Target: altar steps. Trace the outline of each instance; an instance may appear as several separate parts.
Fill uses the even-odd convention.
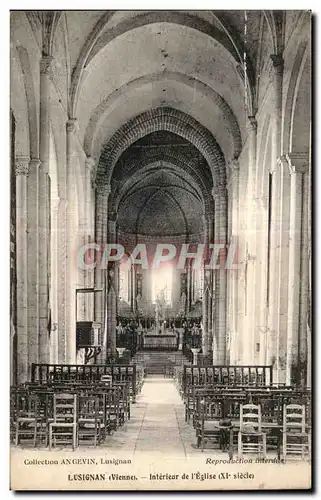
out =
[[[167,367],[181,366],[185,364],[189,364],[187,359],[181,351],[172,352],[154,351],[140,351],[136,353],[133,359],[133,363],[137,363],[143,365],[145,369],[145,374],[150,375],[165,375]]]

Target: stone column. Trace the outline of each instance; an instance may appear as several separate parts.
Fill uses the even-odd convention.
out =
[[[281,182],[280,187],[280,200],[278,246],[279,248],[279,258],[277,275],[279,292],[277,314],[278,321],[277,326],[277,360],[276,365],[277,375],[276,382],[284,383],[286,376],[287,338],[288,293],[289,254],[289,238],[290,216],[290,177],[288,165],[283,155],[278,160],[278,167],[280,171]]]
[[[68,323],[67,312],[67,266],[68,262],[67,258],[68,246],[67,241],[68,237],[67,208],[68,204],[66,198],[66,192],[64,192],[58,203],[58,259],[59,267],[58,274],[59,278],[58,287],[58,330],[57,334],[58,342],[58,363],[66,363],[67,355],[67,327]]]
[[[59,259],[59,223],[59,198],[51,199],[51,215],[52,213],[51,222],[51,291],[50,295],[51,313],[51,322],[50,345],[50,363],[59,363],[59,354],[58,350],[59,342],[58,321],[59,313],[59,275],[61,263]]]
[[[95,160],[88,156],[85,161],[85,201],[86,205],[85,212],[86,225],[85,244],[96,243],[94,240],[94,225],[92,217],[92,208],[94,199],[93,194],[93,188],[94,186],[93,177],[95,169]],[[85,294],[84,298],[85,302],[85,310],[86,318],[90,319],[94,319],[94,304],[95,298],[90,294]],[[86,288],[90,288],[94,287],[94,283],[95,271],[91,270],[84,270],[84,284]]]
[[[248,144],[249,160],[247,186],[247,201],[246,206],[247,210],[246,233],[246,247],[247,251],[246,260],[246,311],[245,326],[243,342],[243,354],[242,358],[244,363],[251,365],[255,364],[255,348],[257,331],[255,321],[255,305],[256,283],[256,223],[255,188],[256,166],[256,152],[257,130],[257,123],[254,117],[249,117],[247,125],[248,127]]]
[[[107,279],[107,345],[112,348],[116,348],[116,329],[117,299],[117,292],[118,288],[117,279],[117,268],[114,261],[108,264]],[[108,216],[108,243],[116,243],[117,227],[117,213],[109,213]]]
[[[186,310],[186,314],[188,315],[190,311],[191,307],[191,273],[190,260],[187,260],[186,264],[187,280],[187,291]]]
[[[74,160],[76,148],[75,145],[75,134],[78,128],[77,120],[71,117],[66,124],[66,132],[67,146],[66,150],[67,170],[66,186],[67,200],[67,264],[66,269],[67,273],[66,288],[66,316],[67,320],[66,331],[66,359],[67,363],[74,364],[76,361],[76,315],[75,306],[76,302],[75,293],[77,283],[76,279],[78,272],[75,256],[76,252],[75,244],[78,243],[77,236],[75,233],[75,214],[73,210],[73,205],[75,185],[75,178],[77,174],[74,167]]]
[[[53,57],[49,56],[43,56],[40,62],[40,111],[39,115],[40,119],[39,127],[40,133],[40,153],[41,167],[39,171],[39,217],[38,221],[39,225],[39,251],[38,255],[39,263],[39,362],[44,363],[49,363],[49,334],[48,330],[49,318],[49,286],[50,266],[49,268],[50,256],[50,236],[49,232],[50,224],[50,191],[49,168],[50,132],[50,95]]]
[[[107,299],[106,293],[107,279],[107,268],[101,268],[101,263],[104,255],[104,251],[107,243],[113,243],[110,239],[108,241],[108,200],[110,192],[110,185],[102,184],[96,187],[96,224],[95,243],[100,246],[100,251],[97,256],[97,264],[95,270],[95,289],[104,289],[102,293],[97,292],[95,295],[95,321],[102,324],[104,331],[106,324],[105,318],[106,316],[106,311],[105,311]],[[104,336],[106,341],[107,331],[105,331]]]
[[[280,187],[282,183],[281,169],[277,169],[277,160],[280,156],[281,152],[281,126],[282,104],[283,61],[282,56],[278,54],[271,55],[273,77],[273,99],[272,122],[273,120],[271,149],[272,165],[271,169],[272,179],[271,231],[270,242],[270,262],[268,263],[270,272],[269,285],[268,314],[267,351],[267,363],[274,365],[274,381],[277,382],[279,375],[279,354],[278,350],[279,340],[279,317],[278,319],[279,297],[280,291],[278,278],[280,257],[279,237],[280,233],[279,225],[280,221],[280,214],[281,196]]]
[[[215,270],[215,322],[213,332],[213,364],[226,364],[226,349],[226,271],[225,267],[226,261],[226,248],[221,250],[220,255],[217,263],[218,269]],[[215,243],[227,244],[227,194],[225,185],[218,184],[213,189],[212,193],[214,197],[215,205]]]
[[[208,306],[209,294],[210,280],[209,271],[205,271],[205,262],[201,265],[203,266],[204,278],[204,286],[202,302],[202,317],[203,315],[202,321],[203,325],[202,338],[202,347],[203,355],[208,355],[208,331],[209,315]],[[206,252],[208,247],[209,241],[209,229],[208,220],[204,214],[203,218],[204,238],[205,250]]]
[[[291,179],[290,204],[290,227],[289,250],[288,285],[288,303],[286,357],[286,383],[288,384],[301,382],[300,369],[300,362],[307,363],[307,339],[306,332],[307,326],[308,280],[308,270],[307,259],[308,255],[307,242],[307,235],[305,232],[307,228],[308,180],[307,172],[308,174],[309,161],[307,153],[290,153],[286,155],[289,167]]]
[[[208,351],[210,352],[212,351],[213,335],[213,315],[214,287],[213,283],[214,279],[214,275],[213,270],[208,270],[209,278],[209,282],[208,305],[208,344]],[[214,239],[214,216],[211,212],[207,217],[208,229],[208,243],[213,245]],[[209,256],[211,256],[211,252],[209,252]]]
[[[94,185],[93,179],[95,170],[95,166],[96,162],[92,157],[87,157],[85,161],[85,185],[86,207],[86,217],[87,235],[91,235],[93,231],[92,211],[93,197],[92,195],[93,191],[93,183]]]
[[[27,242],[27,178],[29,171],[29,157],[16,157],[15,162],[16,186],[16,256],[17,284],[17,329],[16,333],[17,337],[17,377],[18,383],[25,383],[28,379],[28,307],[28,281]]]
[[[230,358],[231,365],[237,363],[239,359],[241,350],[242,347],[238,329],[238,269],[228,269],[227,272],[229,284],[228,305],[227,309],[229,312],[228,318],[229,328],[231,338],[230,343],[231,347]],[[238,250],[238,239],[239,229],[238,225],[239,213],[239,162],[235,159],[228,163],[229,176],[228,181],[228,195],[230,203],[230,217],[229,246],[233,245],[236,253]]]
[[[27,272],[28,294],[28,347],[29,369],[29,380],[31,373],[31,363],[39,363],[39,289],[38,285],[39,275],[39,222],[39,201],[38,197],[39,185],[39,173],[41,163],[39,159],[31,159],[29,166],[29,171],[27,185],[27,212],[28,216],[27,223],[27,237],[28,259]]]

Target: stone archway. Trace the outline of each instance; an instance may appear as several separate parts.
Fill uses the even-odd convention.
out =
[[[207,202],[204,217],[204,243],[214,242],[227,244],[227,201],[226,178],[226,163],[222,153],[216,141],[208,130],[191,117],[177,110],[170,108],[157,108],[142,114],[130,120],[121,127],[108,142],[103,149],[99,161],[96,174],[96,182],[98,187],[97,212],[100,222],[96,223],[97,230],[96,241],[102,243],[116,241],[116,234],[115,221],[113,215],[117,206],[116,200],[119,193],[110,196],[112,189],[112,178],[115,167],[122,154],[135,142],[141,138],[153,132],[164,130],[174,133],[192,143],[204,157],[207,162],[210,171],[213,188],[207,198],[214,196],[214,203]],[[204,347],[206,354],[210,348],[208,334],[208,330],[213,330],[213,359],[215,363],[226,363],[226,292],[227,282],[225,269],[218,269],[210,273],[209,281],[211,289],[209,296],[204,297],[205,308],[204,312],[207,317],[206,325],[204,333],[206,340]],[[98,282],[101,278],[100,271],[97,270]],[[213,307],[208,307],[209,301],[213,301]],[[214,213],[208,209],[214,205]],[[112,311],[117,309],[113,306]],[[108,333],[113,335],[112,330]]]

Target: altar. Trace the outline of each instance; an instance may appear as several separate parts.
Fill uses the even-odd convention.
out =
[[[164,334],[159,334],[151,332],[144,333],[143,340],[143,349],[166,350],[177,350],[178,346],[178,336],[174,333],[169,332]]]
[[[164,314],[165,304],[164,290],[161,290],[161,293],[157,295],[155,307],[155,323],[150,330],[145,331],[143,335],[143,349],[164,350],[178,350],[178,336],[174,329],[169,329],[169,323],[166,319]]]

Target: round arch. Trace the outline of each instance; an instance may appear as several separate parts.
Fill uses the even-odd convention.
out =
[[[238,122],[231,108],[218,92],[203,82],[193,77],[185,75],[179,72],[167,71],[143,76],[133,80],[125,84],[108,96],[104,101],[99,104],[93,112],[86,129],[84,140],[84,149],[88,155],[93,155],[96,149],[95,142],[95,134],[97,129],[101,126],[103,126],[103,122],[106,111],[117,107],[119,101],[125,93],[134,92],[145,85],[161,82],[171,82],[178,83],[188,88],[206,98],[217,107],[217,113],[221,118],[222,128],[225,133],[223,136],[218,129],[218,140],[220,143],[220,136],[225,139],[226,135],[231,137],[232,143],[233,157],[238,157],[242,148],[242,138]]]
[[[146,135],[161,130],[165,130],[175,133],[191,142],[202,154],[207,161],[211,171],[214,186],[222,185],[226,186],[226,170],[224,157],[215,139],[204,127],[191,117],[179,111],[169,108],[157,108],[144,113],[132,119],[121,127],[104,147],[101,154],[98,165],[96,178],[98,183],[110,183],[113,171],[116,164],[122,153],[132,144]]]

